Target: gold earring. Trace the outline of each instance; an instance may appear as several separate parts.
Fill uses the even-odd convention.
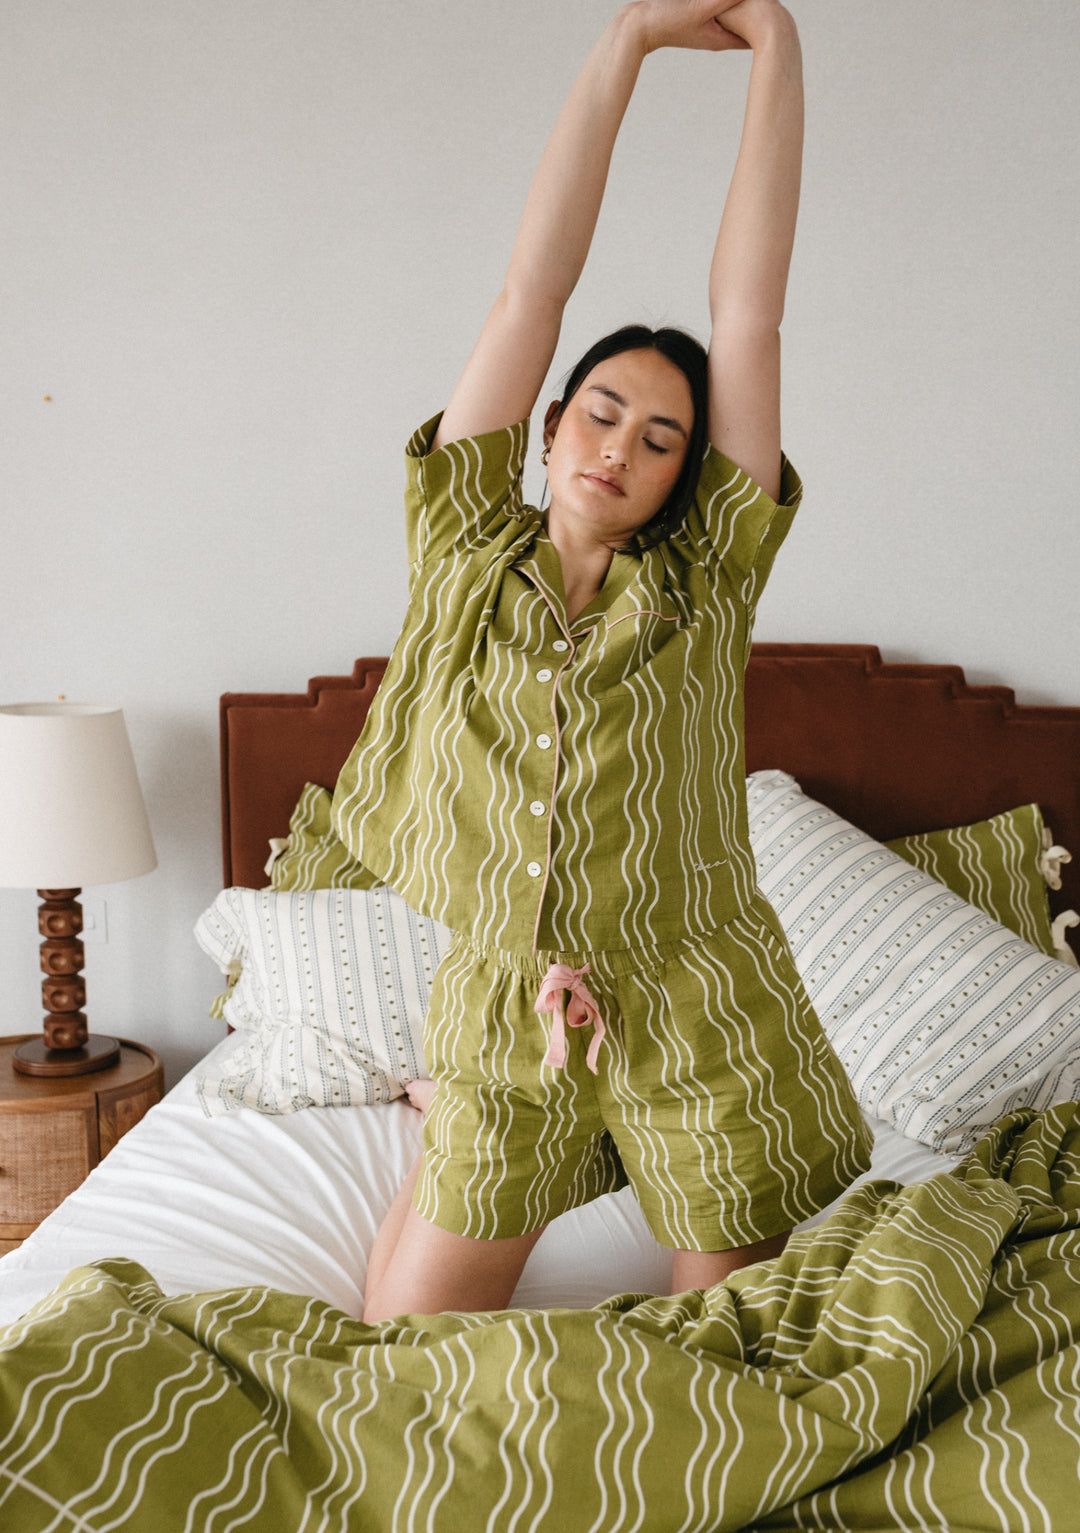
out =
[[[541,460],[545,467],[548,463],[550,454],[550,445],[545,445],[541,455]]]

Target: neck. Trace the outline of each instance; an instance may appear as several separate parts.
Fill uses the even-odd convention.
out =
[[[549,515],[547,531],[558,555],[562,572],[567,617],[570,622],[598,595],[612,562],[614,551],[610,546],[581,533],[558,517]]]

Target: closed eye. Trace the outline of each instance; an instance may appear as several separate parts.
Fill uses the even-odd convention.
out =
[[[643,438],[644,443],[652,452],[662,455],[667,454],[672,450],[647,438]],[[593,412],[589,412],[589,419],[595,423],[610,426],[616,424],[611,420]]]

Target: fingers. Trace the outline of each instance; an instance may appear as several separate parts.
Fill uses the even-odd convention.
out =
[[[792,19],[779,0],[739,0],[736,4],[729,6],[717,14],[717,22],[726,30],[743,40],[743,46],[756,48],[779,26],[793,27]]]
[[[639,0],[638,16],[646,37],[648,51],[669,47],[714,51],[747,48],[747,42],[722,24],[716,9],[717,0],[643,0]]]
[[[435,1082],[427,1079],[409,1081],[405,1083],[405,1092],[412,1106],[422,1113],[426,1113],[429,1107],[435,1091]]]
[[[730,50],[748,50],[752,46],[745,38],[725,27],[718,17],[715,24],[718,30],[722,34],[723,39],[717,51]]]

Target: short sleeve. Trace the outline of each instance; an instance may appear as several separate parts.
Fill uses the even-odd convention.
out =
[[[453,441],[431,452],[430,446],[441,418],[441,412],[413,433],[406,450],[406,529],[410,563],[414,566],[449,553],[450,549],[488,540],[508,523],[521,520],[525,513],[522,489],[522,477],[528,441],[528,421],[473,437]]]
[[[803,494],[802,480],[786,457],[782,458],[780,498],[776,503],[752,478],[711,445],[704,459],[694,504],[687,516],[687,533],[701,546],[711,548],[731,585],[753,606],[766,582],[776,555],[791,526]]]

